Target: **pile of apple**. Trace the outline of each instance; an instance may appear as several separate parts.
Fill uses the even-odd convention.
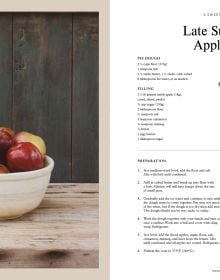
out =
[[[45,159],[46,151],[46,146],[44,140],[40,137],[31,133],[23,131],[15,134],[15,132],[10,128],[0,127],[0,173],[20,172],[31,171],[43,168]]]

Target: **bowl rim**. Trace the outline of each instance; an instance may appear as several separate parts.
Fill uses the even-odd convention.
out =
[[[50,157],[47,155],[46,154],[45,159],[46,166],[40,169],[35,170],[31,171],[22,172],[6,173],[1,173],[0,176],[0,182],[3,181],[21,179],[25,179],[37,177],[41,177],[43,175],[47,174],[53,170],[54,164],[54,160]]]

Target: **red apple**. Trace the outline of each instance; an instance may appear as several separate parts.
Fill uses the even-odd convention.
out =
[[[0,151],[6,151],[12,146],[14,142],[13,138],[7,131],[1,130],[0,131]]]
[[[42,156],[40,152],[36,146],[31,143],[27,142],[22,142],[15,145],[8,150],[6,157],[9,170],[13,172],[20,172],[36,170],[44,167],[44,161]]]
[[[45,158],[46,152],[46,145],[44,141],[41,137],[30,133],[25,131],[23,131],[16,134],[13,139],[14,139],[15,143],[28,142],[29,142],[36,146],[39,150],[43,158]]]
[[[9,173],[9,171],[7,167],[5,165],[1,164],[0,165],[0,174]]]
[[[13,138],[15,134],[14,132],[11,128],[5,127],[0,127],[0,131],[2,131],[6,132],[12,136]]]

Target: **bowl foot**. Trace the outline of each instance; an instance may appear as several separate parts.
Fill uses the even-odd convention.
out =
[[[0,221],[9,220],[18,218],[22,216],[22,214],[13,216],[5,217],[0,217]]]

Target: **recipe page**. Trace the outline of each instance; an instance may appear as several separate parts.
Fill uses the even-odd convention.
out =
[[[220,267],[220,135],[219,129],[220,111],[220,5],[215,1],[161,1],[148,2],[140,0],[133,2],[113,1],[111,5],[111,209],[111,279],[166,279],[219,279]]]

